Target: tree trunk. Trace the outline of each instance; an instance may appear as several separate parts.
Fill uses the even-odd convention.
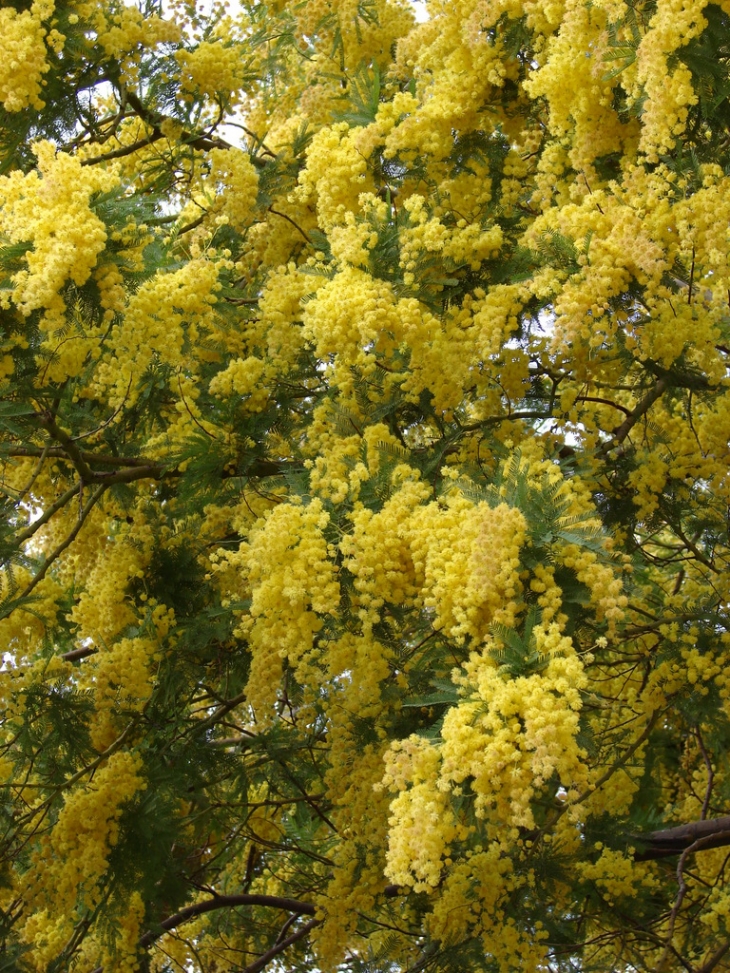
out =
[[[697,821],[671,828],[635,836],[638,846],[633,858],[637,861],[655,860],[660,858],[679,855],[686,850],[697,844],[696,851],[730,845],[730,815],[713,819]]]

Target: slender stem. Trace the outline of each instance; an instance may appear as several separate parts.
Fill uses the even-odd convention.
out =
[[[258,973],[272,960],[290,946],[302,939],[314,928],[322,922],[318,919],[312,919],[300,929],[285,939],[277,943],[255,961],[244,969],[241,973]]]
[[[565,805],[565,808],[583,803],[586,800],[610,779],[616,771],[622,768],[631,757],[642,745],[648,737],[659,717],[661,710],[656,710],[652,714],[647,725],[641,734],[637,739],[613,765],[585,792],[569,805]]]
[[[303,229],[290,217],[286,214],[274,209],[273,206],[269,206],[269,212],[282,218],[289,222],[303,237],[311,245],[311,239]]]
[[[16,535],[16,543],[20,544],[27,540],[35,534],[40,527],[47,523],[56,512],[61,509],[75,496],[79,493],[80,488],[80,484],[76,484],[60,496],[52,505],[45,509],[42,515],[26,528]]]
[[[81,166],[96,165],[105,162],[125,157],[137,151],[154,143],[164,137],[163,133],[159,129],[155,129],[150,136],[133,143],[94,157],[81,160]]]
[[[730,949],[730,941],[725,943],[716,950],[701,967],[697,968],[696,973],[711,973],[727,953]]]
[[[315,915],[315,906],[285,897],[256,894],[235,894],[233,895],[216,895],[212,898],[187,907],[160,922],[158,928],[143,935],[139,941],[139,946],[144,948],[152,944],[166,932],[200,915],[222,908],[230,908],[242,906],[266,906],[304,915]]]
[[[36,575],[26,587],[20,596],[20,600],[26,598],[45,576],[49,568],[60,555],[69,547],[76,537],[91,510],[99,500],[106,488],[106,484],[103,484],[94,492],[85,507],[81,509],[77,523],[63,542],[48,556]]]
[[[80,455],[87,464],[94,465],[125,467],[155,465],[153,461],[147,458],[103,455],[88,451],[80,450]],[[21,447],[14,447],[6,451],[6,455],[14,457],[33,456],[45,456],[58,458],[65,458],[69,455],[64,447],[46,447],[46,448],[23,446]]]
[[[701,754],[707,770],[708,778],[705,794],[701,811],[701,819],[706,820],[712,792],[714,784],[714,772],[710,758],[705,747],[699,727],[695,727],[695,732]]]
[[[611,438],[602,444],[598,450],[598,455],[606,455],[624,441],[632,429],[653,404],[661,397],[668,387],[667,380],[663,377],[658,379],[656,383],[621,424],[612,431]]]
[[[76,468],[82,481],[86,483],[92,482],[93,474],[87,463],[81,451],[70,435],[59,427],[50,413],[38,414],[38,422],[49,434],[55,440],[60,444]]]

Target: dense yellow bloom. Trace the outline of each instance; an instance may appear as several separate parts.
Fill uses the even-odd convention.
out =
[[[407,0],[274,0],[239,6],[167,0],[163,16],[140,4],[17,0],[0,10],[6,57],[0,67],[0,503],[0,776],[5,784],[0,899],[27,968],[229,970],[265,957],[329,971],[360,961],[398,970],[426,967],[537,973],[570,959],[599,968],[706,969],[730,929],[724,848],[693,847],[680,890],[665,864],[632,860],[650,805],[667,825],[719,816],[730,784],[723,757],[730,718],[728,523],[730,496],[730,186],[726,109],[729,0],[426,0],[421,24]]]
[[[53,14],[55,4],[50,0],[35,0],[30,9],[19,12],[9,6],[0,10],[0,33],[3,38],[4,56],[0,65],[0,98],[6,111],[17,112],[30,106],[38,110],[45,107],[45,101],[40,97],[43,84],[43,76],[49,69],[46,54],[46,31],[44,24]]]
[[[91,200],[94,194],[114,189],[118,181],[114,171],[82,166],[78,159],[56,150],[50,142],[38,142],[33,148],[38,161],[38,169],[27,174],[17,171],[0,178],[0,205],[2,209],[4,236],[11,243],[27,242],[32,244],[25,257],[26,268],[13,274],[13,290],[2,298],[6,308],[11,300],[25,316],[38,309],[45,311],[42,322],[46,335],[46,346],[53,351],[61,343],[52,336],[65,322],[66,307],[61,291],[69,281],[80,287],[89,279],[106,244],[108,230],[93,211]],[[81,370],[78,356],[71,341],[69,348],[60,347],[60,361],[54,367],[53,377],[58,381]],[[97,341],[82,346],[81,363],[87,350],[97,346]]]
[[[210,96],[222,93],[228,96],[237,94],[242,84],[244,67],[241,49],[235,45],[227,45],[219,41],[203,41],[191,50],[182,50],[177,53],[177,59],[181,69],[182,88],[194,92],[198,91]]]
[[[216,210],[220,209],[223,215],[238,229],[242,229],[252,222],[254,215],[253,211],[258,189],[258,177],[256,171],[247,154],[239,148],[213,149],[210,154],[212,191],[216,194]]]
[[[339,588],[333,566],[328,560],[328,546],[323,533],[330,519],[316,498],[307,506],[290,503],[281,504],[251,533],[249,542],[241,546],[232,559],[244,573],[252,598],[250,614],[241,625],[241,631],[248,635],[253,653],[247,696],[259,719],[265,722],[271,716],[284,660],[303,675],[315,651],[315,636],[322,626],[321,616],[331,612],[338,599]]]
[[[300,177],[300,186],[297,190],[298,196],[303,199],[315,198],[320,225],[327,230],[344,221],[347,212],[356,209],[358,197],[371,188],[367,181],[367,163],[355,146],[354,136],[345,122],[327,128],[323,128],[316,134],[307,150],[307,165]]]
[[[95,774],[92,783],[68,793],[52,833],[44,838],[24,881],[28,894],[40,909],[46,907],[50,915],[59,917],[59,922],[74,915],[76,908],[94,907],[98,900],[98,883],[106,871],[109,851],[117,842],[119,834],[118,823],[125,803],[147,785],[140,773],[143,762],[130,752],[116,752]],[[38,935],[37,922],[31,918],[24,935],[31,941]]]
[[[133,403],[138,395],[135,381],[155,358],[175,367],[182,363],[184,349],[213,326],[213,308],[218,288],[218,267],[214,261],[202,257],[190,261],[177,271],[157,274],[144,284],[130,297],[121,322],[112,328],[110,339],[113,356],[99,368],[96,379],[97,387],[107,395],[113,407],[123,402]]]

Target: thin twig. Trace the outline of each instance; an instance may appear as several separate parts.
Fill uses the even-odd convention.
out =
[[[241,973],[258,973],[272,960],[290,946],[302,939],[314,928],[321,923],[321,919],[313,919],[308,922],[299,930],[280,942],[277,943],[255,961],[244,969]]]
[[[80,484],[76,483],[63,494],[50,506],[44,510],[43,514],[34,521],[27,527],[16,535],[15,542],[19,545],[31,537],[46,523],[51,519],[56,512],[64,507],[80,490]]]
[[[182,402],[193,421],[203,432],[207,436],[215,441],[220,441],[217,437],[204,428],[204,427],[198,420],[191,410],[184,395],[180,374],[178,374],[178,385]]]
[[[45,576],[49,568],[74,541],[90,512],[101,497],[106,488],[106,484],[100,486],[94,492],[87,503],[80,511],[78,521],[65,540],[48,556],[38,572],[18,598],[22,600],[27,597]]]
[[[134,143],[119,148],[100,155],[85,159],[80,162],[82,166],[96,165],[105,162],[123,158],[135,152],[156,142],[165,137],[159,129],[155,128],[151,135]]]
[[[621,444],[626,438],[631,430],[650,408],[666,391],[668,384],[666,379],[663,377],[658,379],[656,383],[621,424],[612,431],[611,438],[602,444],[598,449],[598,456],[604,456]]]
[[[293,219],[286,214],[274,209],[273,206],[269,206],[269,212],[282,218],[289,222],[304,238],[310,245],[313,243],[307,234]]]
[[[699,727],[695,727],[695,732],[700,750],[708,773],[708,778],[706,790],[700,816],[702,821],[706,819],[713,787],[714,783],[714,772],[710,759],[703,742]]]
[[[215,895],[210,899],[189,906],[161,921],[156,929],[148,932],[141,937],[138,944],[142,948],[148,947],[168,931],[175,928],[196,917],[221,908],[233,908],[243,906],[267,906],[298,914],[314,916],[316,911],[313,905],[284,897],[259,894],[237,894],[232,895]]]
[[[710,843],[715,836],[709,835],[695,841],[682,852],[677,867],[678,893],[669,917],[669,925],[665,940],[665,946],[662,954],[656,966],[657,970],[662,970],[671,950],[673,950],[672,941],[677,918],[687,891],[687,886],[684,875],[684,868],[689,855],[706,847],[711,847]]]
[[[624,406],[609,399],[600,397],[588,396],[578,396],[576,401],[585,402],[594,402],[600,404],[604,404],[622,412],[627,416],[631,416],[631,411]]]
[[[18,501],[21,501],[25,495],[29,493],[33,486],[41,471],[46,458],[48,454],[48,445],[43,450],[29,482],[26,486],[18,495]]]
[[[724,944],[715,951],[701,967],[697,968],[696,973],[711,973],[727,953],[730,948],[730,941]]]
[[[660,716],[661,710],[655,710],[652,714],[647,725],[644,730],[638,738],[606,772],[587,790],[581,795],[569,804],[564,805],[566,810],[568,806],[575,806],[582,803],[595,793],[604,784],[610,779],[617,770],[621,769],[637,750],[641,747],[648,737],[655,724]]]

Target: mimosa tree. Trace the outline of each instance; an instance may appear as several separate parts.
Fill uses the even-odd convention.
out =
[[[200,10],[194,0],[129,5],[117,0],[15,0],[0,7],[0,476],[0,694],[0,970],[40,973],[329,971],[423,973],[730,970],[730,675],[730,395],[730,1],[683,0],[429,0],[422,24],[406,0],[258,0]]]

